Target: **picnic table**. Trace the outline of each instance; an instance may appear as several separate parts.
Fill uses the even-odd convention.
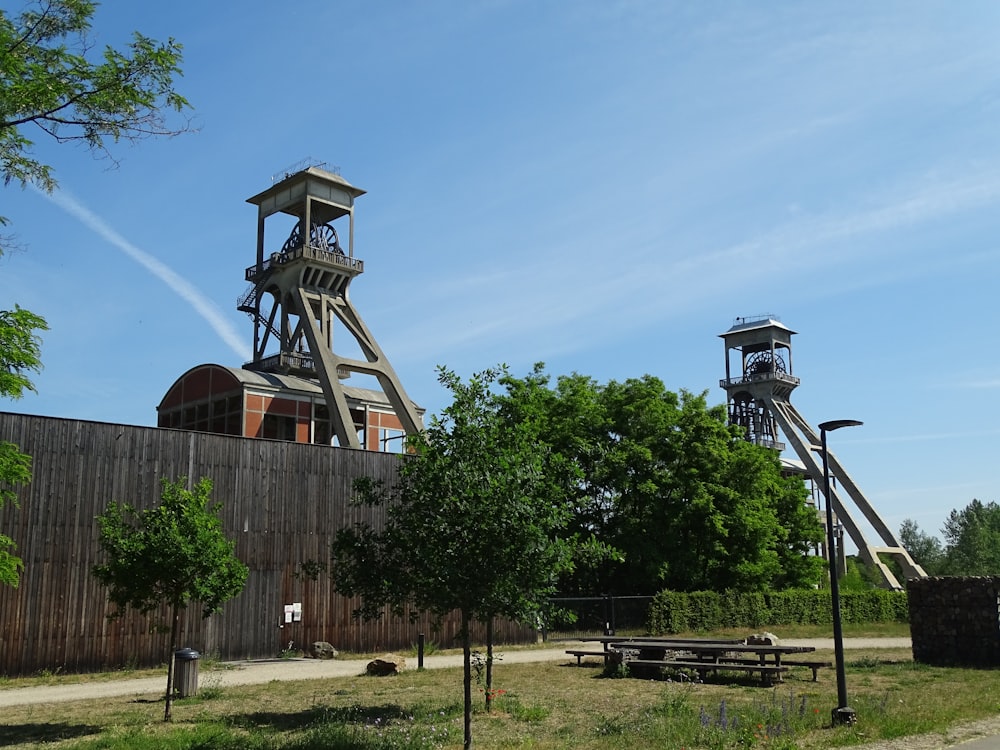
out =
[[[750,644],[743,641],[726,641],[703,639],[667,639],[657,638],[623,639],[608,639],[604,644],[608,651],[620,652],[624,664],[641,671],[660,670],[666,668],[695,670],[703,680],[709,672],[728,671],[741,671],[760,674],[763,682],[781,681],[781,676],[793,665],[811,666],[815,680],[817,669],[827,664],[822,662],[782,661],[783,656],[812,652],[816,649],[811,646],[788,646],[764,644]],[[636,654],[635,658],[626,658],[626,654]]]
[[[589,656],[602,657],[606,666],[612,658],[626,663],[637,672],[659,670],[667,667],[694,669],[703,680],[707,673],[728,669],[732,671],[759,672],[763,681],[768,682],[775,678],[779,681],[790,666],[802,666],[812,669],[812,680],[817,682],[819,669],[832,666],[832,662],[782,658],[792,655],[815,651],[814,647],[749,644],[743,639],[702,639],[659,637],[642,637],[634,638],[611,635],[578,638],[579,642],[600,644],[601,648],[568,649],[566,653],[576,657],[578,666],[582,664],[582,657]],[[626,654],[635,654],[632,658],[626,659]]]
[[[611,644],[630,643],[641,641],[650,641],[660,644],[667,644],[688,643],[692,639],[668,638],[650,638],[634,639],[612,635],[582,637],[574,640],[586,643],[601,643],[601,651],[595,648],[573,649],[568,649],[566,653],[577,657],[577,666],[581,665],[582,656],[599,656],[603,658],[606,665],[615,650],[611,648]],[[705,642],[733,644],[741,644],[745,642],[741,639],[724,640],[720,638]]]

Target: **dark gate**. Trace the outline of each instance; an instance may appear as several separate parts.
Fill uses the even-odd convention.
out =
[[[616,596],[606,595],[593,597],[556,597],[549,600],[552,610],[546,626],[546,637],[557,638],[573,638],[600,635],[635,635],[645,633],[649,605],[653,601],[653,596]]]

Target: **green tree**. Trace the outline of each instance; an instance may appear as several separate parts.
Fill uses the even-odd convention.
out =
[[[99,543],[108,561],[93,567],[95,578],[109,588],[109,598],[115,607],[112,617],[120,617],[130,608],[144,614],[164,610],[169,622],[168,671],[164,721],[170,720],[173,685],[173,656],[178,644],[181,613],[193,602],[199,602],[204,618],[221,610],[223,603],[242,592],[249,570],[235,555],[235,543],[225,538],[217,512],[222,505],[211,501],[212,481],[207,478],[200,479],[191,490],[186,489],[187,478],[181,478],[176,483],[162,478],[161,503],[156,507],[140,511],[131,505],[112,502],[104,513],[98,516]]]
[[[550,493],[552,486],[546,476],[553,459],[539,433],[539,425],[531,420],[507,421],[501,412],[502,401],[495,388],[505,369],[492,369],[472,376],[467,384],[451,371],[439,368],[439,381],[452,394],[453,402],[427,427],[426,442],[413,442],[418,454],[400,459],[398,481],[391,486],[365,479],[356,482],[357,502],[385,509],[385,523],[378,529],[365,522],[338,532],[332,545],[332,573],[336,589],[347,596],[360,596],[363,602],[358,614],[367,619],[377,618],[387,605],[396,615],[427,613],[439,617],[457,610],[460,614],[464,665],[465,747],[471,747],[472,676],[470,626],[476,620],[488,625],[499,616],[534,622],[554,588],[558,576],[570,563],[570,543],[561,535],[569,517],[565,503]],[[491,699],[491,680],[487,678],[487,700]]]
[[[17,306],[11,311],[0,311],[0,396],[15,399],[22,397],[26,390],[35,391],[29,373],[41,370],[40,341],[36,331],[47,330],[46,322],[40,317]],[[17,506],[16,487],[28,483],[31,478],[31,457],[21,452],[16,444],[8,441],[0,441],[0,509],[9,502]],[[19,571],[23,569],[23,561],[14,554],[16,547],[14,540],[0,533],[0,583],[16,587],[19,582]]]
[[[35,158],[29,131],[47,136],[59,143],[80,142],[98,156],[110,157],[110,146],[121,140],[133,141],[151,136],[174,135],[187,129],[187,123],[171,127],[165,113],[183,111],[189,103],[174,90],[174,78],[180,76],[181,46],[172,39],[163,44],[136,32],[124,52],[109,46],[97,51],[89,35],[97,3],[86,0],[37,0],[16,16],[0,9],[0,173],[5,183],[33,184],[50,192],[55,186],[51,167]],[[0,216],[0,225],[8,222]]]
[[[866,591],[882,588],[882,575],[874,566],[867,563],[857,555],[845,555],[845,573],[839,577],[840,591]],[[893,570],[894,575],[901,576],[901,570],[892,568],[896,563],[890,558],[881,560]]]
[[[952,575],[1000,575],[1000,507],[994,502],[984,503],[975,498],[969,505],[960,510],[952,510],[946,520],[942,530],[946,545],[944,571]]]
[[[938,538],[925,533],[920,530],[916,522],[910,519],[905,519],[899,529],[899,540],[902,545],[909,553],[916,563],[921,566],[928,575],[937,575],[942,572],[945,552],[942,544]]]
[[[508,384],[512,418],[531,418],[543,424],[542,433],[555,451],[582,472],[579,479],[567,476],[573,511],[570,529],[581,538],[589,535],[624,554],[624,564],[604,555],[593,566],[579,559],[573,573],[561,581],[561,593],[648,594],[665,587],[681,590],[746,590],[811,585],[820,579],[823,561],[806,553],[823,536],[816,513],[806,505],[807,492],[801,479],[783,477],[776,453],[748,443],[727,425],[724,406],[708,407],[705,394],[668,392],[660,380],[650,375],[602,385],[579,373],[558,378],[553,388],[540,364],[529,377]]]

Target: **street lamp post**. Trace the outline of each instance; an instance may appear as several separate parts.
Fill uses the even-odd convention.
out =
[[[827,553],[829,564],[836,667],[838,696],[838,706],[832,710],[832,720],[834,724],[853,724],[856,720],[856,712],[848,706],[846,682],[843,638],[837,565],[838,553],[835,544],[832,507],[831,483],[826,433],[845,427],[861,426],[862,422],[855,420],[834,420],[819,424],[821,436],[821,450],[823,459],[824,493],[826,501]]]

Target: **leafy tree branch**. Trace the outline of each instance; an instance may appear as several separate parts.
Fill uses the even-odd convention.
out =
[[[0,173],[5,185],[15,182],[25,185],[31,183],[49,192],[56,186],[51,167],[33,156],[34,141],[25,133],[28,125],[59,143],[82,142],[97,156],[112,159],[111,147],[121,140],[133,142],[151,136],[173,136],[191,129],[186,117],[175,122],[169,115],[181,114],[191,105],[174,89],[175,79],[181,76],[182,46],[172,38],[161,43],[136,31],[123,51],[107,46],[97,54],[88,35],[97,4],[89,0],[38,0],[16,16],[0,9]]]
[[[41,370],[40,348],[42,343],[36,331],[47,330],[47,325],[41,317],[16,306],[14,310],[0,311],[0,397],[20,399],[26,390],[35,390],[29,374]],[[17,504],[16,488],[31,481],[31,457],[20,451],[17,445],[8,441],[0,441],[0,508],[9,503]],[[9,537],[0,533],[0,584],[17,587],[19,580],[19,574],[23,567],[23,561],[15,555],[16,543]]]

